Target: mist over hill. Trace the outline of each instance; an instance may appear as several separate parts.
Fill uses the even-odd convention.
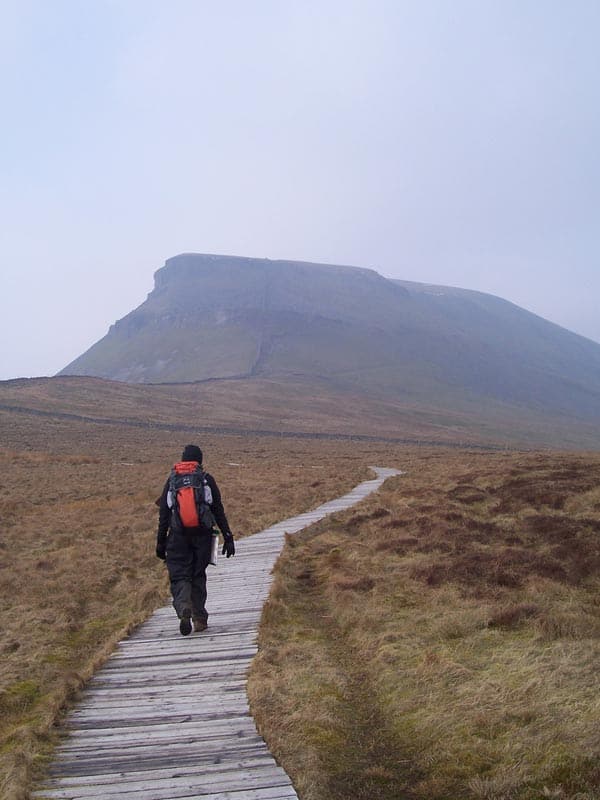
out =
[[[371,269],[297,262],[185,253],[170,259],[155,274],[155,287],[143,304],[112,326],[106,336],[61,371],[60,375],[87,375],[134,383],[175,383],[237,378],[313,382],[337,391],[479,416],[496,412],[550,416],[565,423],[600,423],[600,346],[497,297],[473,291],[387,279]]]

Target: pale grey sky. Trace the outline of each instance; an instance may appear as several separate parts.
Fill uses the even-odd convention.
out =
[[[0,334],[3,342],[0,379],[55,373],[107,332],[109,325],[141,303],[153,285],[152,274],[170,256],[187,251],[308,260],[372,267],[390,277],[453,285],[494,293],[600,342],[600,249],[598,223],[600,204],[600,4],[595,0],[269,0],[51,0],[0,0],[1,223]]]

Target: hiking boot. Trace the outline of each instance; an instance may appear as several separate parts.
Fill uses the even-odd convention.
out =
[[[193,621],[194,632],[201,632],[207,629],[207,620],[203,618],[194,618]]]
[[[179,629],[180,629],[180,633],[184,636],[190,635],[192,629],[191,618],[191,610],[187,608],[182,610]]]

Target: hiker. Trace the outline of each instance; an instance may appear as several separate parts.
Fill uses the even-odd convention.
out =
[[[224,540],[222,554],[228,558],[235,555],[234,541],[224,510],[219,489],[213,477],[202,470],[203,453],[197,445],[186,445],[183,451],[181,461],[175,464],[169,478],[166,482],[159,503],[159,519],[157,535],[156,554],[159,559],[165,560],[168,568],[174,607],[180,620],[180,633],[185,636],[191,633],[193,620],[194,631],[199,632],[207,628],[208,615],[205,606],[207,594],[206,587],[206,568],[210,562],[214,523],[219,527]]]

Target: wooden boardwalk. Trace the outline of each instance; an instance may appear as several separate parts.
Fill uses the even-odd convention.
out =
[[[236,557],[220,561],[216,571],[209,567],[208,602],[210,617],[208,631],[182,638],[172,606],[161,608],[120,645],[88,685],[80,702],[66,720],[63,738],[44,784],[33,793],[34,797],[76,800],[174,800],[180,798],[207,800],[287,800],[298,797],[287,774],[275,761],[255,728],[246,697],[246,673],[257,650],[256,639],[262,608],[269,592],[272,569],[283,545],[285,533],[295,533],[330,514],[347,509],[380,487],[386,478],[401,473],[392,469],[372,468],[378,477],[362,483],[344,496],[236,542]]]

